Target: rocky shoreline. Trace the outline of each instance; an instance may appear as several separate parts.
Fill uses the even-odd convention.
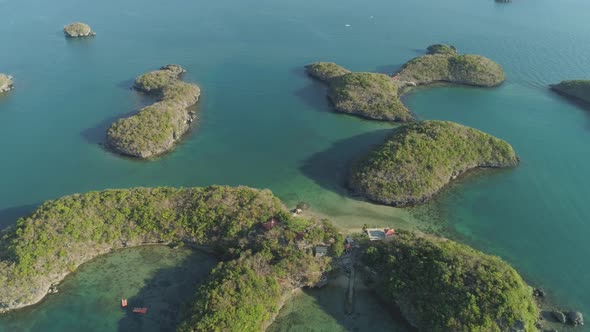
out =
[[[190,108],[197,103],[200,97],[200,89],[197,85],[183,82],[179,77],[186,72],[180,65],[167,65],[158,70],[139,76],[135,81],[133,88],[138,91],[157,98],[157,102],[142,109],[135,115],[116,121],[107,131],[107,147],[117,153],[128,156],[143,159],[151,158],[173,150],[176,144],[189,130],[196,117],[196,112]]]

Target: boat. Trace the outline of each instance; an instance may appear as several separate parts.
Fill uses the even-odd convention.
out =
[[[144,307],[142,308],[134,308],[132,311],[133,313],[146,314],[148,310],[149,309]]]
[[[127,299],[122,299],[121,302],[121,307],[127,307],[128,303],[127,305]]]

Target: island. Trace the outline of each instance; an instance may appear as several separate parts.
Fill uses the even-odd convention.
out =
[[[116,249],[151,244],[185,244],[216,255],[221,261],[195,295],[193,304],[187,308],[185,320],[180,326],[179,331],[259,331],[269,324],[281,306],[297,288],[316,285],[330,267],[331,260],[343,252],[343,238],[328,221],[315,221],[293,216],[270,191],[239,187],[212,186],[205,188],[176,189],[172,188],[138,188],[77,194],[46,202],[28,217],[20,219],[15,227],[0,232],[0,312],[5,312],[37,303],[59,282],[86,261]],[[326,249],[318,256],[318,247]]]
[[[0,231],[0,313],[22,308],[38,302],[54,290],[57,283],[85,262],[114,250],[144,245],[185,245],[214,255],[221,261],[186,306],[178,331],[262,331],[271,323],[282,306],[297,289],[324,284],[328,271],[338,267],[337,263],[344,250],[345,239],[329,221],[308,219],[291,213],[270,191],[241,187],[211,186],[204,188],[136,188],[76,194],[45,202],[29,216],[19,220],[16,226]],[[499,331],[515,325],[528,329],[536,320],[537,309],[531,295],[533,291],[508,264],[450,240],[399,230],[383,242],[360,241],[354,250],[360,250],[365,273],[378,293],[385,301],[399,306],[406,319],[421,331],[450,330]]]
[[[505,75],[501,66],[493,61],[480,55],[467,54],[459,55],[453,46],[441,44],[436,44],[428,47],[426,55],[415,58],[406,63],[398,73],[392,77],[403,87],[413,87],[419,85],[425,85],[439,82],[484,87],[493,87],[501,84],[505,79]]]
[[[11,90],[14,88],[13,83],[13,79],[11,76],[0,73],[0,93],[6,92]]]
[[[129,117],[120,119],[113,124],[107,131],[107,147],[119,154],[142,159],[150,158],[171,151],[184,134],[187,133],[196,117],[195,111],[189,108],[198,102],[200,95],[200,89],[197,85],[183,82],[179,78],[185,71],[180,65],[167,65],[158,70],[141,75],[135,80],[134,89],[156,98],[157,102],[141,109],[138,113]]]
[[[436,83],[444,83],[486,87],[493,87],[502,83],[505,79],[504,71],[500,65],[483,56],[469,54],[459,55],[455,47],[442,44],[437,44],[427,47],[427,54],[413,59],[406,63],[398,73],[390,77],[384,74],[361,72],[351,72],[345,68],[331,62],[318,62],[305,66],[308,75],[328,85],[328,97],[337,112],[355,115],[368,119],[405,122],[414,120],[412,113],[403,105],[400,98],[414,88],[420,85],[428,85]]]
[[[438,192],[448,183],[462,174],[474,168],[496,168],[516,166],[519,161],[513,149],[507,142],[475,129],[447,121],[422,121],[408,124],[396,129],[393,134],[381,145],[359,160],[353,167],[348,184],[354,192],[375,202],[399,207],[415,205],[426,201]]]
[[[79,22],[76,22],[66,25],[63,30],[66,37],[73,38],[74,38],[93,36],[97,34],[90,28],[90,26],[84,23]]]
[[[350,73],[333,79],[330,83],[328,91],[328,97],[337,111],[362,117],[377,120],[382,120],[406,122],[411,121],[413,117],[409,110],[405,107],[399,98],[398,86],[392,80],[389,76],[377,73]]]
[[[554,85],[550,85],[551,89],[555,91],[564,96],[585,102],[590,104],[590,80],[566,80]]]
[[[395,235],[384,241],[371,241],[365,248],[362,258],[368,280],[382,300],[398,307],[406,320],[419,331],[470,331],[475,332],[504,331],[535,331],[539,313],[532,290],[512,267],[497,257],[491,256],[450,240],[406,231],[396,231]]]

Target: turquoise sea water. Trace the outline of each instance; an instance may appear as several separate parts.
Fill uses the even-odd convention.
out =
[[[69,276],[58,286],[59,293],[50,295],[37,305],[2,316],[0,323],[0,332],[42,331],[47,332],[82,331],[118,331],[123,332],[146,331],[173,331],[178,322],[178,313],[183,304],[188,300],[216,264],[216,260],[205,254],[187,249],[172,249],[160,246],[134,248],[116,252],[96,259],[83,265],[77,272]],[[148,307],[147,315],[135,314],[130,311],[135,307]],[[124,309],[120,308],[122,298],[128,299],[128,307]]]
[[[309,201],[316,212],[329,216],[339,224],[349,228],[367,223],[413,226],[412,211],[376,206],[349,198],[341,185],[350,160],[382,140],[392,126],[329,112],[323,87],[307,78],[300,69],[307,63],[320,60],[335,61],[353,70],[391,72],[434,42],[452,43],[461,51],[486,55],[504,66],[508,79],[501,88],[487,89],[448,87],[418,90],[404,100],[421,119],[449,119],[487,131],[511,142],[523,161],[517,169],[485,173],[460,181],[424,208],[430,212],[419,216],[444,223],[456,237],[488,253],[497,254],[513,264],[532,283],[543,286],[557,302],[590,315],[589,209],[590,183],[586,175],[590,159],[590,111],[549,92],[546,85],[568,78],[590,78],[590,26],[587,21],[590,4],[584,0],[516,0],[509,4],[498,4],[491,0],[412,1],[370,0],[255,0],[171,0],[79,1],[0,0],[0,13],[5,14],[0,24],[0,71],[14,76],[16,89],[0,97],[0,226],[7,226],[45,200],[77,192],[137,186],[199,186],[212,184],[245,185],[270,189],[290,205],[300,200]],[[135,76],[168,63],[180,63],[189,70],[185,80],[198,83],[202,89],[199,124],[175,152],[151,162],[140,162],[113,155],[99,145],[110,122],[150,102],[128,88]],[[86,40],[66,40],[60,27],[76,19],[89,23],[99,35]],[[36,320],[44,327],[56,323],[31,314],[25,320]],[[87,311],[88,319],[96,319],[95,312]],[[0,328],[8,323],[1,317]]]

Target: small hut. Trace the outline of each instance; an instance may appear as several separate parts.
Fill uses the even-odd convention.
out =
[[[395,235],[395,230],[390,228],[386,228],[385,230],[384,228],[385,236],[386,237],[390,237]]]
[[[328,253],[328,247],[326,246],[316,246],[314,250],[315,252],[315,257],[322,257],[327,255]]]

